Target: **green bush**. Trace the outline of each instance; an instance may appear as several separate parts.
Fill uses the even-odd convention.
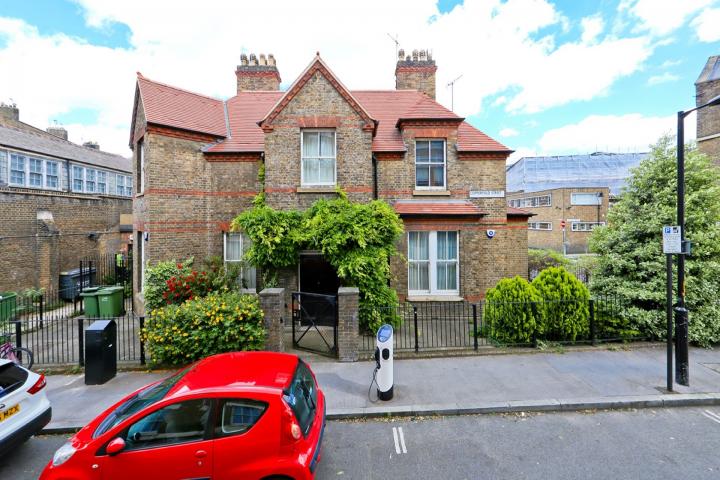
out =
[[[171,305],[151,310],[141,335],[153,364],[174,365],[186,364],[216,353],[243,350],[261,350],[264,345],[265,334],[262,311],[257,297],[253,295],[246,295],[235,292],[212,293],[205,297],[189,300],[180,305]]]
[[[562,267],[551,267],[542,271],[533,281],[531,285],[543,301],[537,305],[537,335],[545,340],[570,341],[587,336],[589,332],[589,289],[573,275]]]
[[[488,290],[486,294],[484,317],[486,324],[486,334],[495,341],[512,344],[519,343],[531,343],[536,329],[536,319],[530,306],[533,302],[537,302],[539,298],[535,290],[528,281],[523,278],[518,276],[500,280],[496,286]]]
[[[150,311],[161,307],[166,304],[166,300],[163,296],[168,287],[167,282],[173,277],[185,276],[191,274],[192,270],[193,258],[190,258],[181,262],[175,261],[176,260],[159,262],[155,265],[146,267],[143,289],[144,299],[146,311]]]

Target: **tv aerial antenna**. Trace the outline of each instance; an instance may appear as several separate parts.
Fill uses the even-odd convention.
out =
[[[454,111],[454,86],[457,81],[461,78],[462,78],[463,74],[460,74],[460,75],[448,83],[446,87],[451,89],[451,111]]]
[[[396,49],[395,58],[397,59],[399,47],[398,34],[395,34],[394,38],[390,33],[387,33],[388,37],[392,39],[395,44],[395,51]]]

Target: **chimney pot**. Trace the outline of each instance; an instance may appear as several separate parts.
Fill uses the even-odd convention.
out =
[[[404,49],[400,49],[398,52],[398,60],[401,61],[405,58],[405,53]]]
[[[420,50],[419,55],[419,61],[423,62],[427,60],[426,50]]]
[[[100,147],[98,143],[93,141],[83,142],[83,146],[94,150],[100,150]]]
[[[281,79],[276,64],[276,60],[273,54],[258,54],[252,53],[248,55],[244,54],[241,55],[241,64],[236,68],[237,90],[238,93],[245,91],[278,91]]]
[[[412,51],[412,60],[414,61],[418,61],[418,57],[419,53],[417,49],[416,49]]]

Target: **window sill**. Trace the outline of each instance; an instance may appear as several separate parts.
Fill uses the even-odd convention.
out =
[[[297,193],[336,193],[336,186],[312,186],[310,187],[298,187],[296,190]]]
[[[447,190],[434,190],[430,189],[426,190],[419,190],[415,189],[417,190],[413,190],[413,196],[450,196],[451,192]]]
[[[412,302],[457,302],[464,301],[463,297],[456,295],[410,295],[407,297],[407,301]]]

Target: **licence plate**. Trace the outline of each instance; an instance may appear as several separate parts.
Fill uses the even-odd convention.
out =
[[[19,412],[20,408],[19,404],[18,404],[14,406],[13,406],[6,410],[0,412],[0,422]]]

